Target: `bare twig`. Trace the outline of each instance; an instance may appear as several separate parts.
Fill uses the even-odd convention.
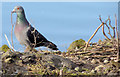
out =
[[[107,36],[104,31],[104,25],[103,23],[102,30],[102,31],[105,37],[109,40],[110,40]]]
[[[103,22],[103,25],[102,30],[105,37],[109,40],[110,40],[107,36],[104,31],[104,24],[106,25],[109,31],[108,33],[111,37],[112,39],[112,35],[111,35],[109,26],[106,24],[109,19],[109,16],[108,18],[105,22],[105,23],[102,21],[101,16],[99,16],[99,20],[100,20],[102,24]]]
[[[115,27],[117,39],[117,61],[119,61],[120,57],[119,44],[119,39],[117,26],[117,18],[115,14]]]
[[[112,34],[111,36],[110,27],[105,23],[104,23],[108,29],[109,32],[107,33],[109,34],[111,38],[113,38]],[[109,38],[108,40],[110,40]]]
[[[102,23],[95,31],[86,44],[86,46],[84,50],[85,51],[87,49],[88,45],[91,40],[95,35],[101,26],[103,26],[104,23]]]
[[[110,17],[109,15],[108,18],[105,22],[106,23],[107,23]]]
[[[108,21],[109,19],[109,25],[113,30],[113,38],[115,38],[115,27],[112,27],[111,25],[111,21],[109,16]]]
[[[101,18],[101,15],[99,15],[99,19],[101,22],[102,24],[103,22]]]
[[[13,35],[12,31],[13,33],[13,28],[14,26],[12,22],[12,12],[11,14],[11,20],[12,28],[11,33],[11,37],[12,47],[14,51],[14,48],[13,39]]]
[[[115,28],[117,39],[117,43],[118,41],[118,35],[117,24],[117,18],[115,13]]]
[[[8,39],[6,34],[5,33],[5,37],[7,41],[9,46],[12,50],[12,51],[16,51],[11,45]]]

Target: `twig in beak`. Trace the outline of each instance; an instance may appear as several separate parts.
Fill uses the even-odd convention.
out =
[[[11,20],[12,28],[11,33],[11,37],[12,47],[14,51],[13,39],[13,35],[12,31],[13,33],[13,28],[14,26],[12,22],[12,16],[13,10],[11,13]]]

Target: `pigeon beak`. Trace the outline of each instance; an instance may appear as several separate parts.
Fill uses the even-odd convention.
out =
[[[12,12],[13,13],[15,13],[16,12],[14,8]]]

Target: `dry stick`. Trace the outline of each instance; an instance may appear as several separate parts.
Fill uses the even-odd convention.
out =
[[[115,27],[117,39],[117,57],[118,65],[117,69],[119,69],[120,65],[119,67],[120,56],[119,43],[119,39],[117,27],[117,18],[115,13]],[[118,72],[118,74],[119,74],[119,73]]]
[[[6,34],[5,33],[5,37],[8,43],[8,44],[12,51],[15,51],[14,50],[17,51],[15,49],[13,50],[13,47],[11,45]]]
[[[101,16],[99,16],[99,21],[100,19],[101,23],[104,23],[108,29],[109,32],[108,33],[112,39],[114,37],[111,35],[109,26],[107,24],[107,21],[110,20],[110,15],[108,18],[105,22],[106,23],[102,22]],[[110,25],[111,23],[112,22],[109,23]],[[109,40],[108,37],[107,39]],[[113,27],[111,25],[110,26]],[[106,36],[105,35],[105,37],[106,37]]]
[[[106,35],[104,31],[104,25],[103,23],[102,29],[103,35],[109,40],[110,40]]]
[[[10,48],[12,48],[12,47],[8,39],[6,34],[5,33],[5,37],[7,41]]]
[[[109,32],[108,34],[110,34],[110,30],[107,24],[106,24],[109,19],[106,20],[105,23],[102,21],[101,16],[99,16],[99,19],[101,21],[101,23],[104,23],[103,25],[103,28],[102,27],[104,36],[109,40],[109,38],[106,35],[104,31],[104,24],[107,26],[107,28],[108,28]],[[108,17],[109,18],[109,17]],[[111,36],[111,35],[110,36]]]
[[[111,22],[110,18],[108,18],[109,22],[109,26],[113,29],[113,35],[114,33],[113,38],[115,38],[115,27],[113,27],[111,26]]]
[[[102,23],[101,15],[99,15],[99,19],[101,22]]]
[[[104,22],[107,23],[108,21],[110,16],[108,16],[108,19]]]
[[[86,44],[86,46],[84,50],[85,51],[87,49],[88,45],[91,40],[95,35],[99,29],[104,23],[102,23],[95,31],[94,33],[90,38]]]
[[[117,24],[117,18],[115,14],[115,27],[117,39],[117,43],[118,41],[118,35]]]
[[[108,29],[109,32],[107,33],[109,34],[111,38],[113,38],[112,34],[111,36],[110,27],[105,23],[104,23]],[[108,40],[110,40],[109,38]]]
[[[109,20],[109,16],[108,18],[105,22],[106,23],[102,22],[101,16],[99,16],[99,21],[100,19],[101,23],[104,23],[108,29],[109,32],[107,33],[109,34],[111,38],[113,38],[110,32],[110,29],[108,25],[107,24],[108,19]],[[109,40],[108,37],[107,39]],[[106,37],[106,36],[105,35],[105,37]]]
[[[13,33],[13,28],[14,26],[12,22],[12,12],[11,15],[11,20],[12,28],[11,33],[11,37],[12,47],[14,51],[13,39],[13,35],[12,37],[13,34],[12,31]]]
[[[120,53],[119,50],[120,52],[119,47],[119,39],[117,27],[117,18],[115,14],[115,27],[117,39],[117,60],[118,62],[120,58],[119,54],[120,56]]]

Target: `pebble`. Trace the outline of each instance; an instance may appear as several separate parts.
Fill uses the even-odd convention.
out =
[[[92,59],[91,63],[94,64],[96,64],[98,62],[94,59]]]
[[[75,71],[80,71],[80,69],[81,68],[77,67],[76,66]]]
[[[109,61],[108,60],[104,60],[104,63],[109,63]]]

